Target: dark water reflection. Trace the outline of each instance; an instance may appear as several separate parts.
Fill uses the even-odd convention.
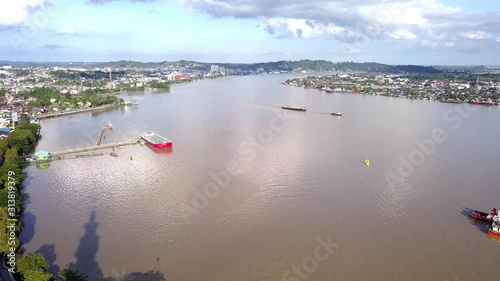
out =
[[[43,138],[37,148],[52,151],[92,145],[101,127],[112,121],[116,133],[124,139],[134,138],[146,131],[154,131],[175,141],[171,151],[156,151],[146,146],[137,145],[115,149],[119,157],[111,157],[106,150],[103,156],[57,161],[44,170],[29,166],[26,191],[31,198],[26,210],[37,217],[33,232],[26,234],[28,252],[34,252],[46,244],[60,269],[68,265],[85,271],[96,280],[119,280],[125,276],[131,280],[245,280],[281,280],[283,273],[312,255],[318,244],[317,239],[329,237],[340,246],[306,280],[454,280],[497,280],[493,273],[500,265],[497,257],[499,244],[487,238],[482,225],[472,223],[463,215],[464,206],[487,211],[497,205],[500,192],[498,188],[497,165],[500,161],[500,108],[480,107],[463,120],[458,128],[443,116],[458,105],[435,102],[346,94],[330,94],[281,85],[284,74],[207,80],[174,87],[170,93],[151,93],[123,97],[138,100],[140,106],[42,121]],[[397,174],[402,158],[407,160],[418,147],[416,142],[430,138],[435,128],[443,129],[447,137],[410,175],[396,182],[387,182],[387,171]],[[193,200],[218,181],[223,182],[202,207]],[[279,108],[284,104],[308,107],[309,112],[284,112]],[[229,163],[236,164],[241,172],[226,179]],[[338,118],[327,114],[340,109],[345,116]],[[270,126],[283,124],[283,129],[269,133]],[[367,157],[372,161],[369,169],[362,163]]]

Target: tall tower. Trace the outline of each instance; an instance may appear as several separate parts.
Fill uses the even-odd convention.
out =
[[[477,74],[475,89],[476,94],[477,94],[479,93],[481,88],[480,89],[479,80],[479,74]]]
[[[107,68],[107,71],[109,71],[109,88],[111,89],[115,88],[114,87],[112,79],[112,70],[111,68]]]

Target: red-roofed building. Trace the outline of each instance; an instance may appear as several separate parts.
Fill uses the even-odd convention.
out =
[[[176,80],[183,80],[187,78],[187,75],[185,74],[178,74],[180,75],[175,75],[174,78]]]

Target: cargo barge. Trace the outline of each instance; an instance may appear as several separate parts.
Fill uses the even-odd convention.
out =
[[[147,143],[151,145],[155,148],[168,148],[173,146],[173,142],[164,137],[161,136],[153,132],[149,132],[147,133],[142,135],[141,138]]]
[[[469,216],[470,218],[480,220],[489,222],[493,222],[493,216],[487,213],[475,210],[473,210],[470,214]]]
[[[301,107],[303,108],[298,107],[294,107],[286,105],[285,105],[281,107],[283,108],[282,109],[292,110],[299,111],[305,111],[307,110],[306,107]]]

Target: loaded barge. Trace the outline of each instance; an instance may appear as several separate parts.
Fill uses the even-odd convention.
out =
[[[155,148],[168,148],[173,146],[173,142],[172,141],[153,132],[149,132],[143,135],[140,137]]]
[[[283,108],[282,109],[292,110],[299,111],[305,111],[307,110],[306,107],[301,107],[303,108],[298,107],[294,107],[286,105],[285,105],[281,107]]]
[[[475,210],[472,210],[472,211],[469,216],[469,217],[473,219],[485,221],[489,222],[493,222],[493,216],[491,216],[487,213]]]

